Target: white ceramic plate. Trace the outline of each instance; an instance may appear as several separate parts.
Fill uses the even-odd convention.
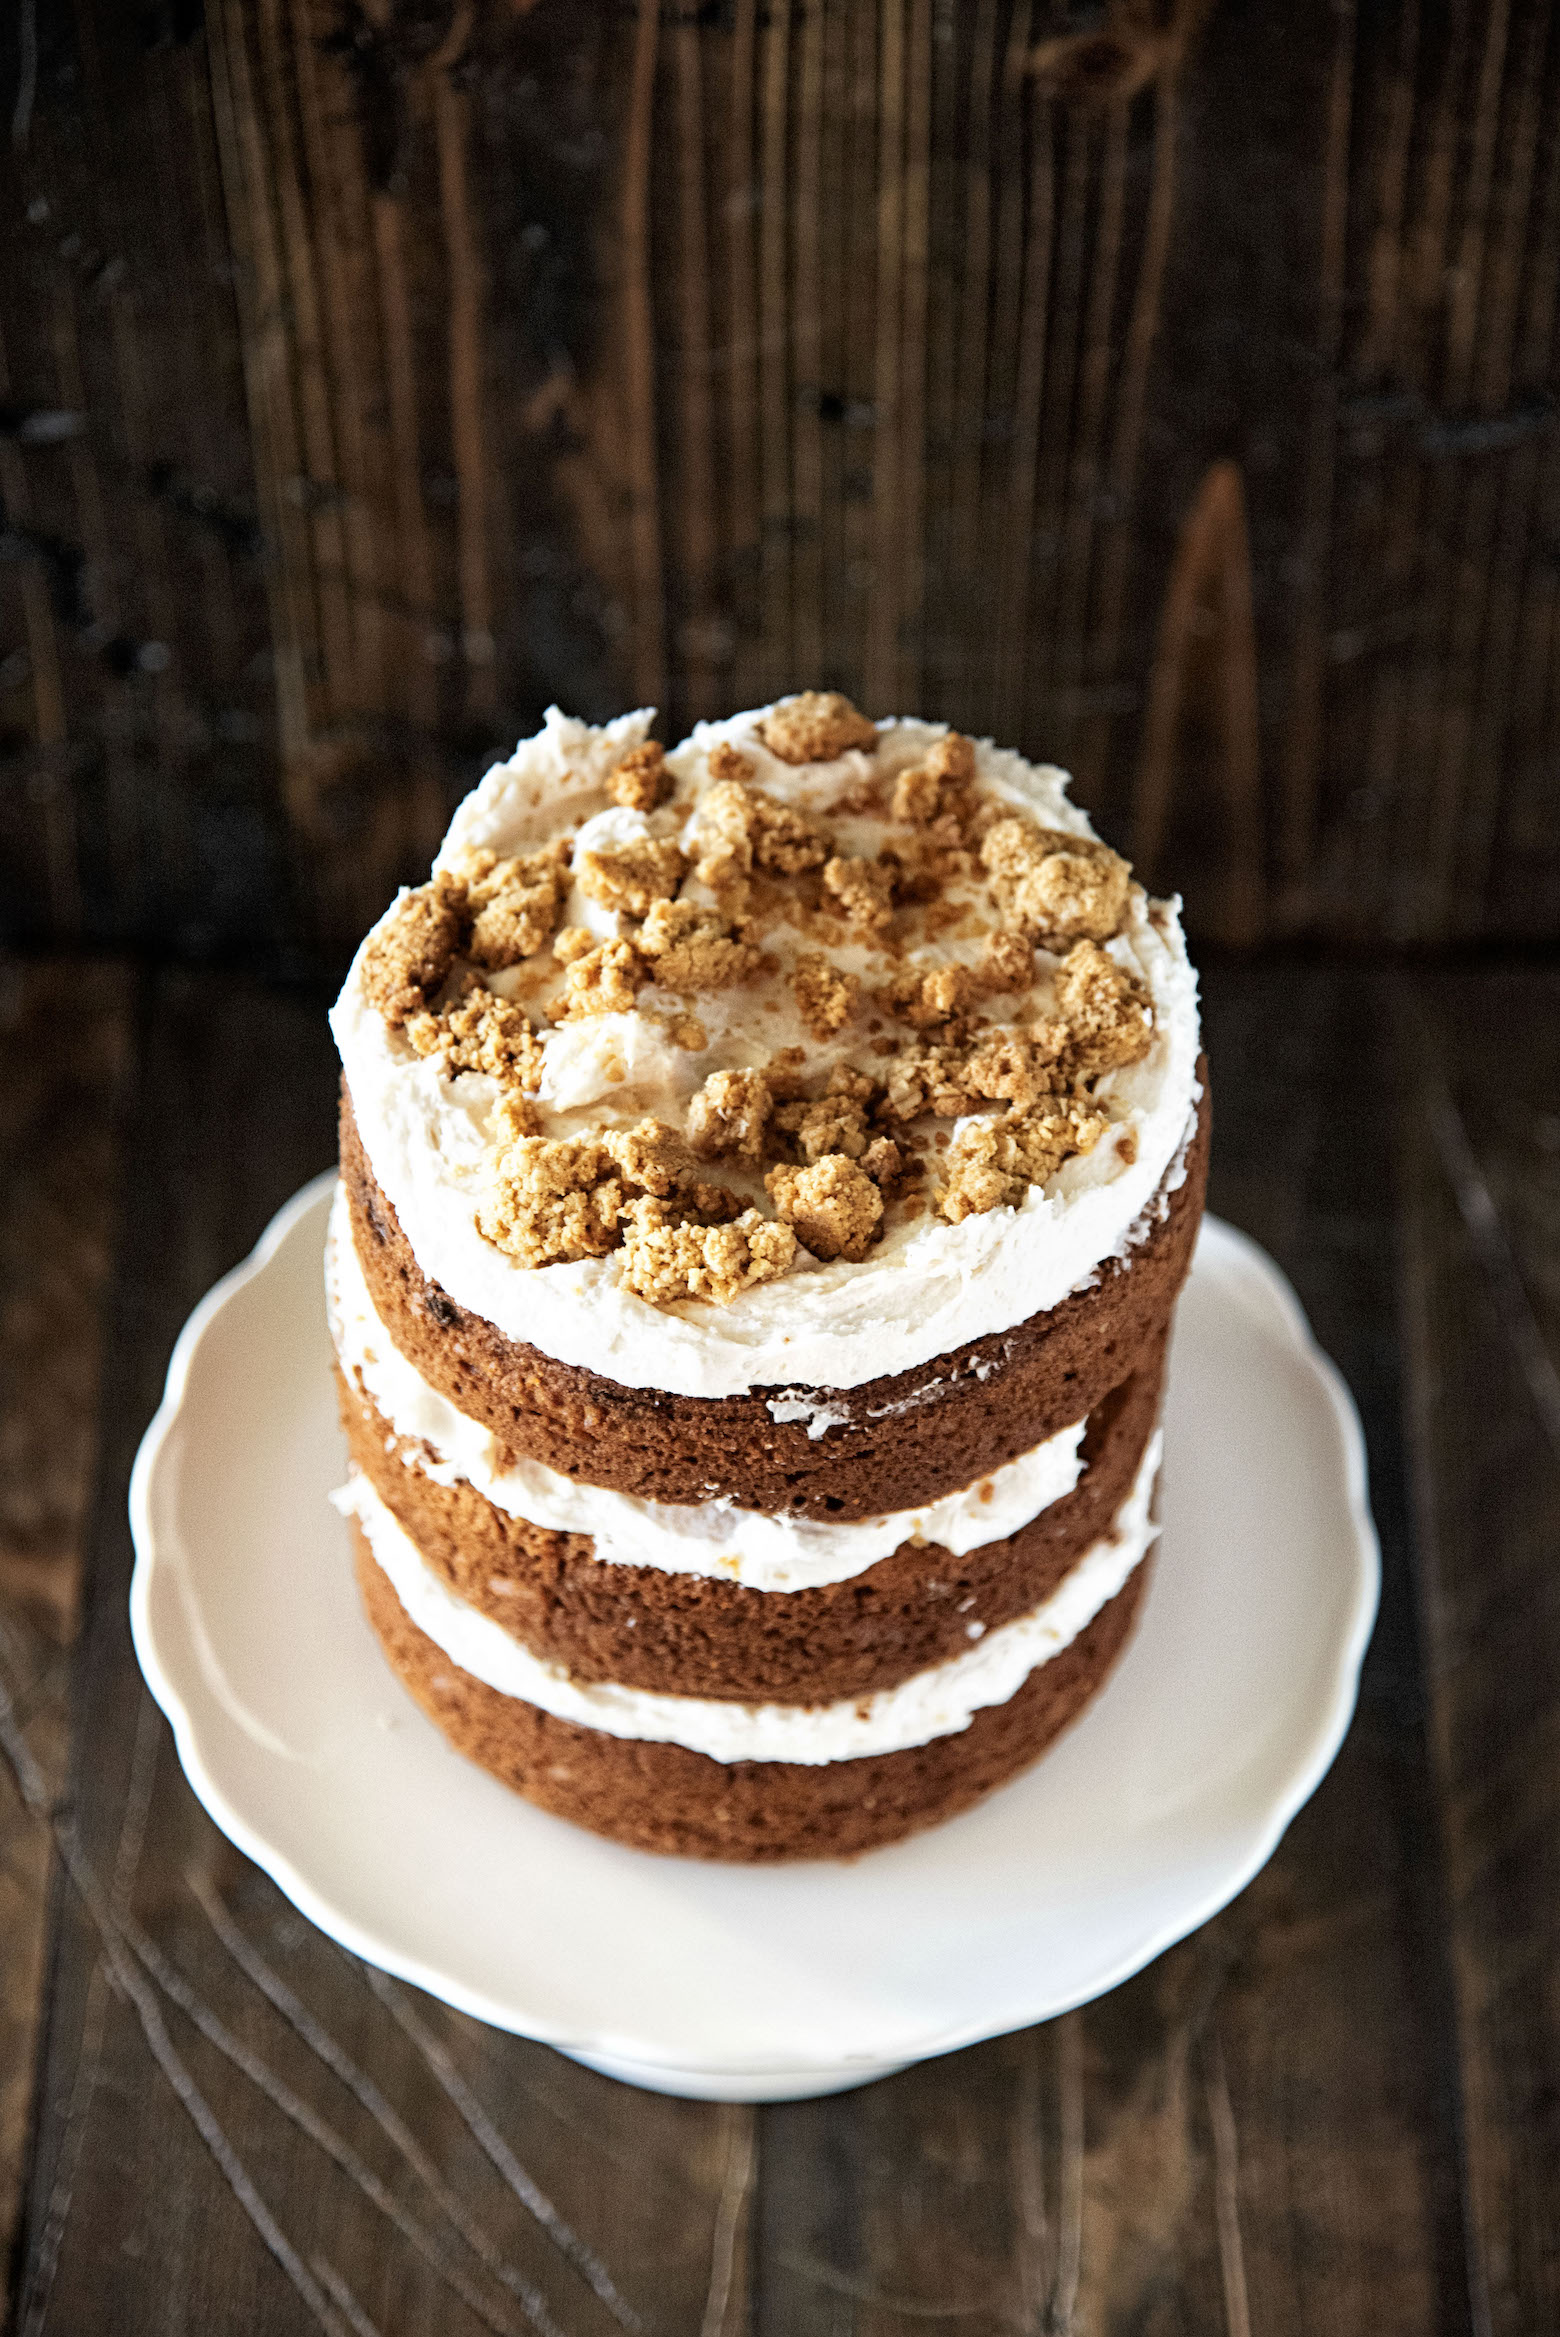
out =
[[[1294,1294],[1257,1246],[1219,1222],[1206,1222],[1178,1319],[1168,1385],[1163,1545],[1136,1635],[1103,1693],[1045,1761],[976,1810],[917,1839],[855,1861],[761,1870],[661,1859],[603,1842],[529,1807],[450,1749],[389,1672],[357,1603],[346,1527],[325,1499],[344,1471],[320,1284],[329,1175],[287,1204],[249,1259],[208,1294],[181,1335],[131,1482],[134,1644],[194,1789],[216,1822],[314,1922],[358,1954],[469,2012],[636,2083],[675,2093],[754,2101],[823,2093],[1060,2013],[1121,1981],[1225,1904],[1258,1870],[1331,1761],[1348,1723],[1376,1601],[1378,1568],[1357,1418],[1339,1375],[1312,1344]]]

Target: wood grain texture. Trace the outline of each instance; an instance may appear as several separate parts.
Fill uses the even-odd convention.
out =
[[[120,1107],[132,1067],[134,983],[122,967],[76,960],[31,964],[0,960],[0,1378],[0,1678],[32,1755],[55,1793],[64,1788],[69,1748],[69,1660],[79,1624],[87,1520],[95,1482],[104,1311],[114,1243],[120,1147]],[[37,2049],[45,2012],[45,1952],[50,1860],[48,1841],[7,1794],[0,1802],[0,2247],[10,2248],[21,2202]]]
[[[1560,1321],[1555,1266],[1560,1210],[1560,1121],[1554,1113],[1560,1057],[1553,978],[1513,973],[1475,984],[1445,977],[1402,1001],[1405,1078],[1403,1262],[1422,1562],[1422,1612],[1440,1826],[1445,1855],[1462,2080],[1468,2286],[1477,2328],[1500,2334],[1549,2325],[1560,2312],[1560,2263],[1555,2248],[1553,2173],[1560,2147],[1560,2098],[1553,2078],[1560,2039],[1560,1853],[1556,1842],[1555,1681],[1560,1669],[1560,1622],[1555,1593],[1560,1511]]]
[[[1123,836],[1142,829],[1155,881],[1181,886],[1213,939],[1315,934],[1393,944],[1560,934],[1554,541],[1560,528],[1560,32],[1544,0],[1322,9],[1117,0],[1081,18],[1035,0],[797,0],[603,10],[588,0],[158,0],[28,0],[37,58],[0,182],[0,808],[5,912],[20,930],[244,948],[275,964],[333,964],[437,839],[453,799],[556,698],[592,718],[655,699],[668,730],[808,681],[848,687],[875,710],[913,706],[1074,766],[1081,798]],[[1244,527],[1209,530],[1207,483],[1244,506]],[[1170,765],[1176,707],[1216,711]]]

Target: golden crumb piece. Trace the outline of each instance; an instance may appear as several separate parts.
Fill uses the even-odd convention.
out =
[[[690,1204],[700,1223],[706,1225],[731,1223],[742,1215],[747,1205],[743,1197],[730,1188],[696,1180],[685,1188],[685,1203]]]
[[[633,943],[627,940],[609,940],[578,951],[574,941],[580,930],[572,927],[559,941],[569,943],[564,996],[550,1010],[556,1021],[587,1019],[611,1013],[628,1013],[634,1009],[638,991],[649,979],[648,968]]]
[[[394,1029],[403,1025],[408,1017],[420,1011],[448,977],[465,936],[467,905],[464,886],[443,874],[423,886],[403,893],[365,944],[361,961],[363,994]]]
[[[499,1098],[493,1113],[494,1142],[500,1146],[507,1146],[523,1136],[537,1136],[543,1133],[543,1117],[540,1107],[527,1096],[510,1090]]]
[[[877,994],[890,1013],[919,1030],[939,1027],[967,1010],[972,1004],[979,986],[970,968],[951,962],[923,971],[910,969],[893,977]]]
[[[897,778],[891,807],[894,819],[924,827],[949,809],[950,801],[958,801],[958,794],[975,776],[975,753],[971,740],[952,730],[935,742],[923,759],[900,773]]]
[[[673,898],[687,870],[687,859],[675,841],[646,839],[617,848],[582,851],[576,871],[581,888],[589,897],[610,910],[642,919],[656,901]]]
[[[749,781],[753,776],[755,767],[752,758],[727,741],[720,741],[709,750],[707,766],[711,781]]]
[[[1026,1108],[1042,1096],[1067,1084],[1059,1068],[1065,1042],[1065,1030],[1051,1020],[1029,1028],[996,1028],[973,1049],[966,1060],[964,1075],[966,1090],[974,1098]]]
[[[848,1095],[832,1095],[809,1102],[794,1102],[783,1105],[775,1113],[776,1126],[794,1138],[805,1163],[813,1163],[832,1152],[853,1159],[861,1159],[868,1147],[867,1117],[862,1102]]]
[[[1058,949],[1084,938],[1103,941],[1118,929],[1127,905],[1131,864],[1094,839],[1039,827],[1022,818],[1003,818],[989,829],[980,846],[981,863],[992,877],[997,900],[1008,922],[1026,936]]]
[[[704,1158],[731,1156],[755,1163],[762,1158],[766,1130],[773,1108],[773,1093],[764,1075],[751,1069],[736,1069],[712,1072],[690,1102],[688,1117],[689,1140],[695,1153]]]
[[[875,935],[886,932],[893,917],[894,870],[886,861],[835,857],[829,860],[823,869],[823,889],[857,931]]]
[[[723,778],[706,790],[697,804],[695,832],[699,849],[698,877],[717,891],[757,867],[779,875],[794,875],[822,864],[828,855],[828,841],[804,815],[734,778]]]
[[[631,1202],[624,1211],[623,1282],[627,1288],[653,1305],[665,1306],[692,1299],[725,1306],[746,1289],[782,1277],[794,1264],[797,1242],[791,1229],[749,1209],[728,1223],[705,1227],[685,1222],[664,1201],[648,1198]]]
[[[683,992],[714,991],[751,979],[758,966],[759,952],[753,945],[732,938],[729,921],[720,914],[686,902],[663,900],[654,903],[636,939],[636,946],[650,963],[652,980],[671,990]]]
[[[997,1207],[1017,1207],[1030,1186],[1046,1182],[1070,1157],[1090,1152],[1110,1124],[1084,1098],[1051,1100],[1029,1111],[1014,1110],[999,1118],[981,1118],[957,1133],[944,1161],[945,1182],[936,1199],[943,1217],[954,1224]]]
[[[884,1194],[892,1193],[904,1176],[906,1164],[900,1146],[889,1138],[878,1136],[868,1145],[860,1160],[861,1169]]]
[[[838,1062],[831,1069],[826,1080],[824,1096],[849,1098],[867,1108],[871,1107],[877,1092],[876,1082],[870,1075],[855,1068],[847,1062]]]
[[[793,992],[804,1023],[815,1040],[823,1043],[842,1027],[853,1012],[860,987],[856,977],[837,968],[822,953],[805,953],[797,959],[792,978]]]
[[[1081,941],[1068,952],[1057,982],[1057,1012],[1067,1030],[1067,1060],[1075,1078],[1087,1079],[1138,1060],[1148,1051],[1152,1034],[1152,1008],[1144,987],[1093,941]]]
[[[872,752],[878,741],[874,726],[841,693],[808,691],[781,702],[758,723],[758,734],[776,758],[793,765],[832,761],[853,747]]]
[[[965,1079],[965,1059],[960,1049],[934,1044],[888,1061],[884,1073],[885,1096],[884,1107],[889,1117],[905,1124],[929,1111],[941,1117],[955,1117],[967,1108],[969,1097]]]
[[[765,1181],[782,1220],[793,1226],[803,1245],[819,1259],[859,1262],[865,1257],[882,1221],[884,1204],[878,1188],[856,1162],[842,1153],[829,1153],[801,1168],[782,1165],[770,1171]]]
[[[426,1010],[407,1019],[407,1037],[420,1056],[443,1055],[448,1075],[464,1072],[484,1073],[503,1083],[534,1091],[540,1084],[544,1062],[543,1046],[525,1011],[472,981],[466,994],[437,1016]]]
[[[599,1143],[626,1185],[664,1200],[691,1178],[693,1165],[687,1144],[679,1132],[662,1121],[646,1117],[630,1128],[603,1130]]]
[[[606,791],[613,804],[647,813],[656,808],[672,792],[672,777],[666,767],[665,750],[658,742],[650,740],[629,750],[607,776]]]
[[[564,838],[532,854],[501,859],[485,848],[466,855],[457,872],[464,884],[473,919],[466,952],[476,964],[492,972],[516,964],[542,949],[554,933],[568,889],[569,843]]]
[[[978,970],[981,986],[989,993],[1021,993],[1034,983],[1036,970],[1033,945],[1026,937],[1013,931],[998,930],[987,933],[983,946],[982,959]]]
[[[478,1231],[526,1268],[607,1255],[617,1245],[619,1220],[626,1196],[602,1144],[592,1136],[554,1139],[522,1134],[495,1152],[477,1214]]]

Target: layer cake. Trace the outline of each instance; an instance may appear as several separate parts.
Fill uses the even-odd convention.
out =
[[[455,1746],[545,1809],[641,1848],[749,1861],[849,1853],[889,1841],[964,1807],[1032,1761],[1098,1690],[1127,1637],[1151,1568],[1164,1348],[1201,1213],[1209,1117],[1194,990],[1174,904],[1150,900],[1067,798],[1064,774],[923,721],[868,722],[839,697],[807,693],[657,747],[646,711],[594,728],[556,712],[460,805],[427,884],[402,893],[364,942],[332,1017],[343,1063],[341,1175],[327,1262],[360,1592],[390,1665]]]

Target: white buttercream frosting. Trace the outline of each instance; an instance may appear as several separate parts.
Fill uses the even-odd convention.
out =
[[[418,1058],[364,996],[361,953],[331,1016],[361,1136],[372,1167],[426,1275],[508,1337],[627,1385],[715,1399],[768,1386],[784,1402],[897,1374],[1052,1308],[1140,1238],[1156,1200],[1184,1177],[1184,1141],[1198,1101],[1196,988],[1174,904],[1153,903],[1134,887],[1128,915],[1109,952],[1145,985],[1153,1001],[1154,1033],[1147,1056],[1101,1081],[1115,1125],[1110,1136],[1011,1208],[996,1208],[952,1225],[930,1215],[895,1223],[863,1262],[811,1262],[720,1307],[695,1302],[655,1307],[623,1287],[618,1256],[525,1269],[483,1237],[475,1221],[495,1086],[480,1075],[446,1076],[439,1058]],[[552,711],[542,732],[495,768],[457,811],[438,866],[479,845],[505,854],[532,849],[569,821],[602,813],[606,771],[649,727],[644,711],[597,730]],[[563,1026],[548,1037],[542,1101],[556,1109],[584,1107],[611,1088],[615,1103],[642,1109],[693,1091],[710,1065],[637,1014]],[[723,739],[752,757],[764,789],[817,812],[858,782],[868,763],[859,753],[799,770],[774,760],[756,734],[757,712],[699,728],[667,761],[685,771]],[[1089,833],[1086,816],[1067,801],[1065,775],[984,743],[976,748],[981,788],[1053,827]],[[941,735],[938,725],[882,724],[880,756],[904,761]],[[749,1011],[737,1002],[699,1001],[718,1051],[721,1014]]]
[[[531,1459],[505,1464],[495,1437],[430,1386],[396,1347],[377,1316],[354,1248],[344,1191],[338,1187],[327,1244],[327,1288],[333,1335],[344,1370],[357,1376],[380,1414],[409,1449],[408,1460],[442,1485],[465,1479],[503,1512],[552,1530],[590,1535],[599,1560],[726,1579],[753,1590],[784,1594],[858,1576],[908,1541],[935,1544],[956,1556],[1016,1532],[1078,1483],[1082,1421],[973,1485],[930,1505],[848,1523],[757,1513],[716,1498],[695,1506],[658,1503],[576,1481]]]
[[[751,1704],[679,1696],[579,1679],[534,1655],[504,1629],[458,1598],[429,1567],[368,1481],[355,1471],[335,1500],[343,1512],[358,1517],[371,1550],[412,1622],[462,1671],[495,1689],[570,1722],[625,1739],[679,1744],[723,1763],[752,1761],[818,1765],[905,1750],[966,1728],[978,1710],[1008,1701],[1037,1667],[1060,1653],[1124,1586],[1158,1533],[1150,1511],[1162,1440],[1155,1433],[1110,1535],[1091,1546],[1048,1599],[1026,1615],[982,1634],[965,1653],[877,1693],[816,1706]]]

